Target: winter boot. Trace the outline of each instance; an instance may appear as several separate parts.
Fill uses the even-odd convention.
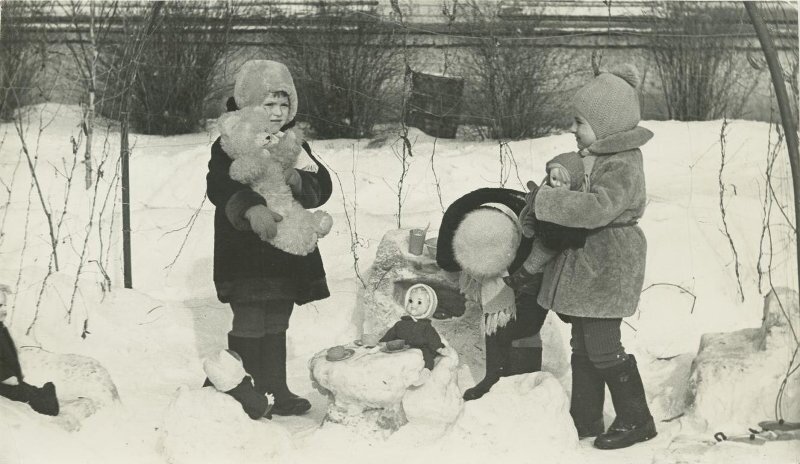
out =
[[[36,387],[23,382],[18,385],[12,385],[0,384],[0,396],[16,401],[26,403],[35,411],[41,414],[55,416],[59,415],[59,405],[54,384],[50,382],[45,383],[42,387]]]
[[[507,328],[499,328],[494,334],[485,336],[485,376],[479,383],[464,392],[463,399],[467,401],[478,399],[485,395],[498,380],[503,376],[507,375],[508,366],[511,348],[511,341],[505,334]]]
[[[263,343],[262,348],[266,361],[266,382],[267,390],[274,395],[275,401],[272,413],[284,416],[305,414],[312,406],[307,399],[300,397],[289,390],[287,382],[286,365],[286,336],[285,331],[277,334],[268,334],[262,339]]]
[[[510,376],[523,374],[541,371],[542,359],[542,347],[516,347],[511,345],[507,368],[503,373],[504,376]]]
[[[573,353],[571,358],[572,374],[572,392],[570,410],[579,438],[595,437],[604,433],[603,407],[605,396],[605,383],[597,369],[586,356],[580,356]]]
[[[593,445],[600,449],[616,449],[628,447],[636,443],[648,440],[657,435],[654,421],[647,404],[643,385],[634,355],[628,355],[627,359],[621,364],[606,369],[597,369],[609,388],[617,416],[607,431],[597,437]]]
[[[262,346],[263,342],[261,338],[240,337],[228,334],[228,348],[238,354],[241,359],[244,369],[252,378],[255,389],[262,395],[268,391],[267,386],[266,366]]]
[[[253,419],[259,419],[263,417],[271,418],[270,412],[272,404],[269,398],[255,389],[251,378],[245,371],[241,358],[238,353],[231,350],[224,350],[216,357],[210,357],[204,360],[203,366],[210,383],[218,390],[231,396],[238,402],[249,417]]]

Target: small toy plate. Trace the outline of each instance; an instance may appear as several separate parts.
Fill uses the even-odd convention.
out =
[[[412,347],[409,344],[405,344],[403,348],[393,350],[389,349],[387,345],[383,345],[380,350],[383,352],[388,353],[396,353],[401,352],[407,350]]]
[[[348,359],[354,355],[355,351],[351,349],[345,349],[345,355],[341,358],[336,359],[332,358],[327,354],[326,355],[326,360],[330,362],[334,362],[341,361]]]

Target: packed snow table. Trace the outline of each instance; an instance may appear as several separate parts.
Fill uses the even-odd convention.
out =
[[[344,346],[346,353],[344,359],[331,358],[327,350],[317,353],[310,362],[311,377],[317,387],[329,397],[329,409],[326,421],[342,424],[381,434],[391,434],[405,424],[435,423],[446,428],[454,421],[463,406],[457,379],[460,350],[459,345],[478,342],[480,332],[477,314],[468,321],[464,316],[465,301],[458,291],[458,274],[445,272],[438,268],[432,255],[425,251],[421,256],[408,253],[409,230],[398,229],[387,232],[377,250],[375,262],[366,281],[366,291],[362,288],[358,298],[358,314],[363,316],[363,333],[381,336],[404,315],[403,298],[409,287],[418,283],[428,284],[436,291],[439,302],[439,310],[432,324],[444,340],[459,340],[448,352],[448,356],[437,356],[434,367],[429,376],[424,371],[424,363],[421,350],[410,348],[388,353],[384,346],[368,348],[354,342]],[[453,337],[456,332],[475,334],[469,337]],[[478,352],[474,357],[482,358]]]

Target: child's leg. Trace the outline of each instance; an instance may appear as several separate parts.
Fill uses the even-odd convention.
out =
[[[262,347],[267,372],[266,381],[267,390],[275,396],[275,406],[272,412],[278,415],[298,415],[307,412],[311,406],[309,401],[293,393],[288,386],[286,368],[287,353],[286,344],[286,330],[288,330],[290,317],[293,311],[294,303],[290,300],[271,300],[266,308],[263,328],[265,333]]]
[[[266,334],[264,329],[265,312],[263,303],[239,300],[235,300],[230,303],[233,314],[232,328],[228,335],[228,348],[238,354],[242,361],[245,371],[252,377],[256,390],[263,394],[267,391],[266,386],[266,370],[264,364],[264,355],[262,351],[263,338]]]
[[[603,418],[603,408],[605,396],[605,383],[599,371],[590,360],[587,351],[583,326],[584,318],[572,317],[571,332],[572,337],[570,342],[572,349],[571,361],[572,373],[572,389],[570,410],[579,438],[593,437],[602,434],[605,430]]]
[[[602,449],[615,449],[627,447],[639,442],[648,440],[657,434],[652,416],[647,405],[644,389],[635,358],[626,354],[622,346],[620,333],[621,319],[576,318],[582,326],[583,338],[588,357],[599,373],[604,382],[608,385],[617,416],[607,432],[599,436],[595,441],[595,447]]]

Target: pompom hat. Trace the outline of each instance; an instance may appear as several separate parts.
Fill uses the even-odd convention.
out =
[[[606,72],[602,72],[586,85],[576,92],[571,103],[573,110],[579,115],[585,118],[593,130],[598,140],[602,139],[611,135],[633,129],[638,125],[641,117],[638,96],[636,90],[639,80],[638,70],[630,63]]]
[[[288,93],[290,106],[288,120],[292,121],[296,115],[298,104],[297,94],[290,71],[283,63],[270,60],[250,60],[243,65],[237,75],[234,90],[234,97],[236,105],[239,109],[251,106],[262,105],[265,99],[273,93],[281,91]]]

